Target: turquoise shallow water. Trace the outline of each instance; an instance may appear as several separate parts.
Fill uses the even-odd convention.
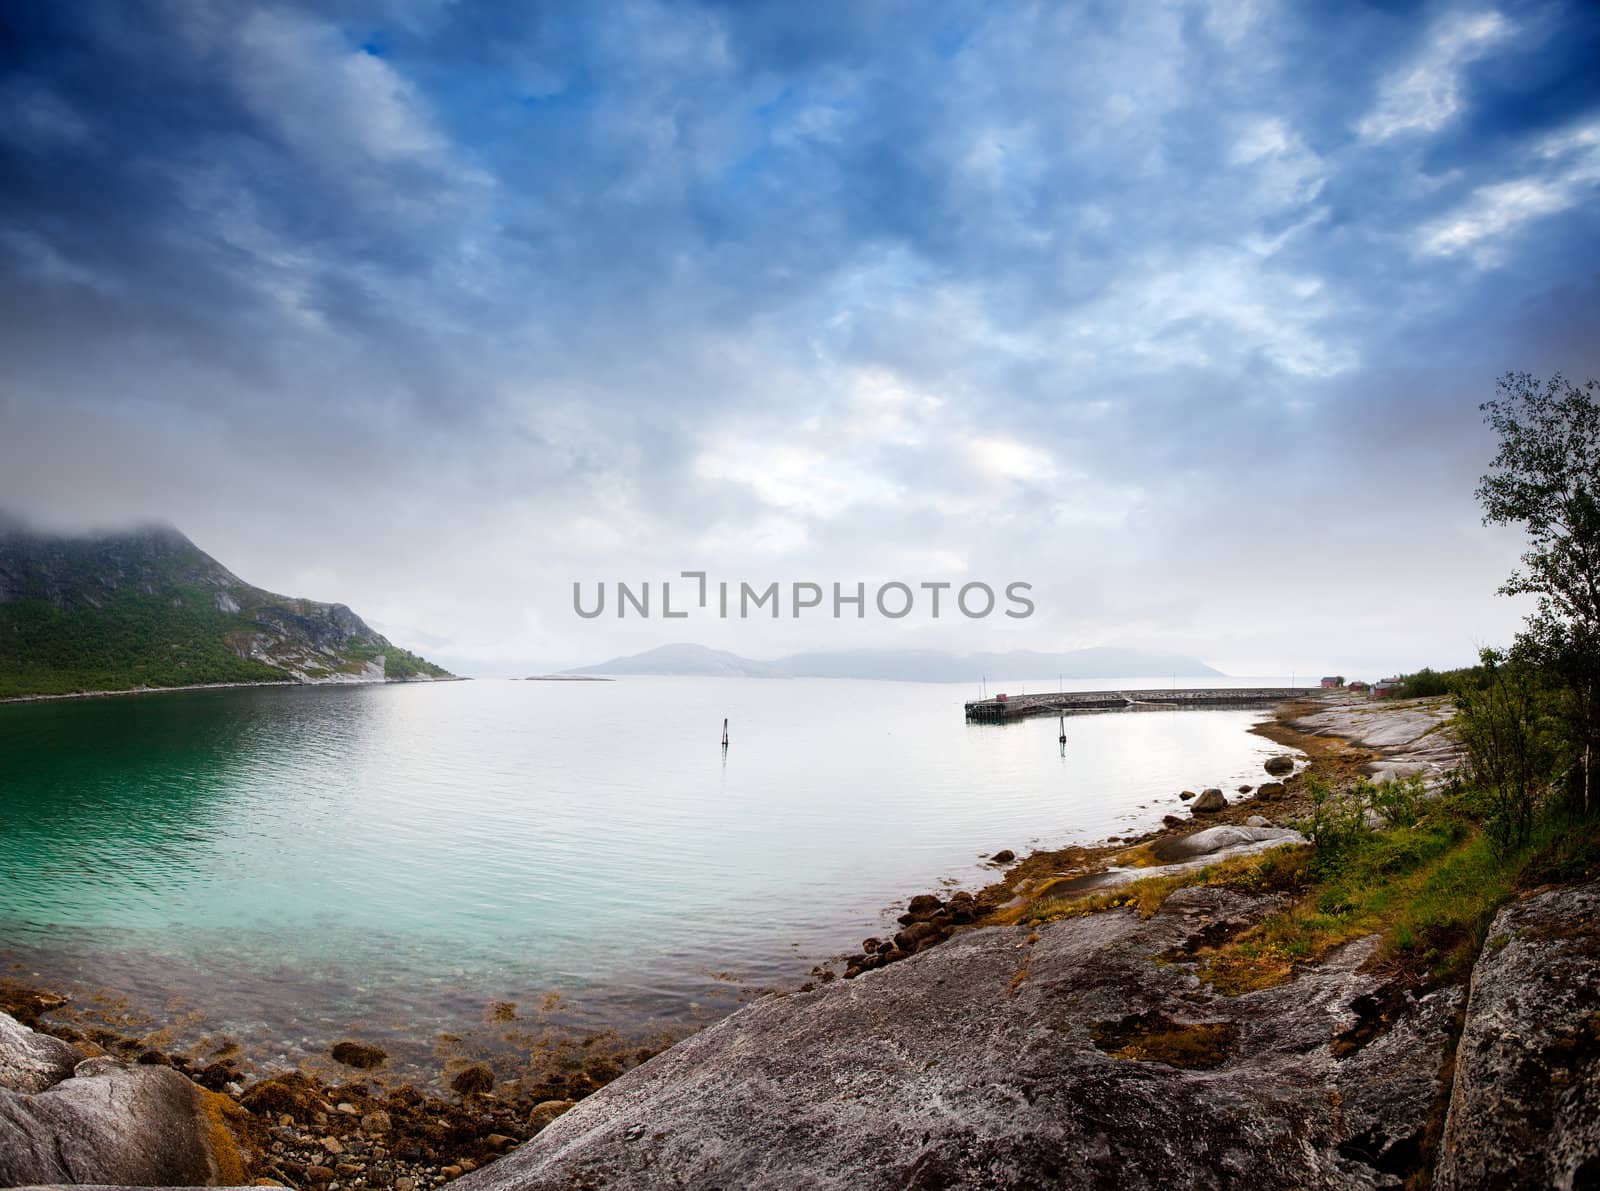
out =
[[[812,964],[883,928],[903,898],[944,881],[981,886],[980,852],[1102,837],[1150,823],[1177,806],[1179,789],[1257,781],[1273,745],[1247,732],[1258,712],[1153,712],[1073,717],[1063,758],[1052,718],[986,727],[962,722],[963,688],[897,683],[655,678],[601,683],[480,682],[369,687],[225,690],[0,707],[0,957],[14,974],[84,990],[109,987],[163,1020],[195,1006],[206,1029],[271,1036],[289,1061],[350,1029],[412,1037],[481,1020],[487,1002],[561,996],[560,1021],[584,1026],[677,1027],[724,1012],[748,989],[799,982]],[[733,720],[726,758],[718,744],[724,714]]]

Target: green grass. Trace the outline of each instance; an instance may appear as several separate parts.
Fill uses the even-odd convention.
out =
[[[1178,889],[1200,886],[1223,886],[1264,892],[1302,889],[1307,881],[1311,848],[1285,846],[1257,854],[1233,858],[1173,875],[1146,877],[1109,891],[1076,896],[1052,895],[1052,887],[1064,884],[1065,880],[1043,884],[1025,906],[995,913],[988,921],[1000,924],[1019,922],[1040,923],[1081,916],[1117,907],[1130,907],[1147,919]]]
[[[1569,880],[1600,870],[1600,834],[1593,824],[1577,825],[1553,818],[1545,821],[1527,846],[1512,852],[1497,848],[1462,798],[1433,799],[1415,824],[1367,832],[1332,855],[1319,855],[1310,867],[1310,879],[1295,902],[1209,954],[1199,973],[1220,992],[1234,994],[1274,985],[1291,978],[1295,968],[1355,939],[1375,934],[1381,937],[1378,959],[1401,966],[1422,984],[1464,978],[1482,948],[1491,920],[1519,886],[1542,881],[1550,874]]]
[[[1461,962],[1470,963],[1481,942],[1481,930],[1512,889],[1516,870],[1495,855],[1479,828],[1452,811],[1443,809],[1415,825],[1376,832],[1344,850],[1334,862],[1316,865],[1317,878],[1294,904],[1274,914],[1220,950],[1202,969],[1221,992],[1239,992],[1282,982],[1298,964],[1317,959],[1344,943],[1371,934],[1383,935],[1385,952],[1419,956],[1432,966],[1434,978],[1446,976]]]
[[[1464,978],[1481,950],[1494,915],[1520,887],[1578,880],[1600,874],[1600,823],[1573,821],[1553,813],[1541,820],[1529,844],[1510,852],[1497,847],[1479,820],[1471,793],[1412,801],[1412,787],[1386,788],[1361,784],[1354,793],[1327,801],[1338,827],[1325,833],[1323,846],[1285,847],[1173,875],[1147,878],[1105,893],[1053,897],[1047,884],[1024,906],[997,916],[995,921],[1044,922],[1126,906],[1149,918],[1178,888],[1220,886],[1288,895],[1291,901],[1239,935],[1196,953],[1200,976],[1224,995],[1237,995],[1292,980],[1297,969],[1360,937],[1380,936],[1376,961],[1402,969],[1418,986]],[[1358,809],[1377,803],[1401,821],[1374,829],[1363,826]]]
[[[384,659],[385,678],[402,679],[425,675],[433,677],[447,677],[449,672],[408,651],[392,645],[384,647],[359,643],[353,638],[343,653],[347,660],[341,668],[345,673],[358,673],[371,661],[381,655]]]

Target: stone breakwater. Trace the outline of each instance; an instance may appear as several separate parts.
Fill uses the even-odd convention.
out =
[[[965,706],[966,719],[976,721],[1008,721],[1033,716],[1121,710],[1207,708],[1269,706],[1315,694],[1315,688],[1215,688],[1074,692],[1058,692],[1011,695],[967,702]]]

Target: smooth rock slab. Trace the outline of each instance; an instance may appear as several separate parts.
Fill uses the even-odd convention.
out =
[[[6,1014],[0,1012],[0,1088],[22,1093],[40,1092],[71,1076],[74,1068],[85,1057],[82,1053],[63,1040],[33,1031]]]
[[[1600,1186],[1600,882],[1542,892],[1499,912],[1473,974],[1469,1006],[1457,1054],[1453,1092],[1434,1185],[1444,1191],[1472,1188],[1571,1188]]]
[[[1222,859],[1232,855],[1240,855],[1259,850],[1250,845],[1303,844],[1307,841],[1297,830],[1267,826],[1263,819],[1263,825],[1222,825],[1202,830],[1180,838],[1158,840],[1151,850],[1158,860],[1173,861],[1202,857]]]
[[[1365,767],[1367,773],[1374,781],[1385,781],[1417,774],[1434,787],[1463,762],[1463,749],[1450,724],[1455,712],[1450,700],[1437,698],[1398,704],[1358,702],[1338,704],[1292,721],[1290,726],[1312,735],[1340,737],[1357,746],[1377,751],[1381,757]]]
[[[1354,943],[1288,985],[1236,998],[1210,996],[1184,951],[1257,920],[1280,901],[1224,889],[1180,889],[1149,921],[1121,909],[1039,927],[977,929],[898,964],[807,993],[763,999],[665,1052],[578,1104],[514,1153],[455,1184],[462,1191],[523,1191],[572,1187],[811,1188],[1238,1187],[1271,1188],[1400,1186],[1404,1155],[1419,1146],[1439,1084],[1456,990],[1442,990],[1367,1045],[1334,1053],[1333,1040],[1362,1020],[1356,1003],[1375,994],[1374,977],[1358,972],[1376,941]],[[1218,1046],[1186,1069],[1112,1055],[1105,1036],[1134,1037],[1145,1027],[1173,1032],[1199,1027]],[[1380,1097],[1361,1098],[1376,1069],[1406,1071],[1413,1079]]]
[[[1144,867],[1114,867],[1080,876],[1048,882],[1025,894],[1021,900],[1044,903],[1115,890],[1140,880],[1169,877],[1203,868],[1232,858],[1259,854],[1280,846],[1302,845],[1308,842],[1299,832],[1291,829],[1222,825],[1181,837],[1158,840],[1151,850],[1156,859],[1168,862]]]

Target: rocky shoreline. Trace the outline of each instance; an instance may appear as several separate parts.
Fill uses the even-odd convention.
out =
[[[1298,905],[1308,847],[1237,860],[1207,861],[1219,879],[1156,881],[1161,897],[1089,897],[1084,911],[1064,913],[1048,896],[1057,883],[1140,866],[1148,874],[1197,838],[1225,839],[1248,824],[1229,823],[1191,833],[1174,828],[1102,848],[1035,853],[974,899],[976,922],[955,922],[974,907],[928,896],[907,908],[912,925],[951,918],[899,959],[792,995],[765,999],[699,1033],[580,1104],[514,1155],[463,1180],[463,1191],[541,1191],[575,1187],[1020,1188],[1590,1187],[1600,1178],[1600,871],[1523,891],[1495,913],[1469,971],[1401,962],[1376,932],[1277,964],[1262,981],[1229,983],[1219,959]],[[1442,700],[1379,709],[1341,699],[1285,708],[1263,734],[1306,749],[1316,778],[1406,776],[1444,787],[1457,758]],[[1308,810],[1312,784],[1301,770],[1265,800],[1285,818]],[[1254,797],[1220,811],[1236,818],[1264,808]]]
[[[49,1017],[66,1005],[65,997],[0,980],[0,1186],[57,1181],[111,1183],[246,1181],[289,1187],[392,1187],[402,1191],[427,1191],[510,1152],[582,1098],[658,1052],[667,1040],[641,1045],[610,1034],[575,1037],[529,1061],[526,1076],[505,1081],[485,1062],[453,1064],[448,1080],[454,1099],[427,1094],[411,1083],[382,1079],[389,1058],[381,1048],[348,1039],[330,1046],[327,1060],[347,1073],[344,1079],[298,1070],[273,1072],[252,1081],[237,1058],[159,1050],[150,1039],[101,1027],[81,1028]],[[19,1097],[59,1091],[72,1101],[78,1083],[109,1079],[134,1089],[152,1081],[162,1094],[161,1112],[136,1111],[115,1125],[133,1141],[131,1153],[99,1152],[94,1140],[109,1127],[93,1111],[29,1113]],[[43,1069],[15,1058],[41,1051],[53,1057]],[[155,1166],[141,1147],[167,1154]],[[73,1136],[88,1140],[91,1150],[74,1149]],[[106,1096],[85,1092],[77,1097],[92,1104]],[[35,1166],[19,1168],[17,1154],[29,1155]],[[170,1135],[190,1139],[174,1149]],[[146,1130],[152,1146],[136,1144]]]
[[[1261,861],[1264,850],[1304,841],[1287,826],[1309,810],[1308,774],[1341,785],[1362,776],[1407,776],[1440,785],[1455,762],[1441,701],[1391,708],[1325,697],[1287,706],[1257,731],[1306,757],[1243,797],[1136,837],[994,860],[1000,879],[979,892],[911,898],[897,933],[822,968],[796,992],[766,997],[658,1055],[620,1043],[577,1048],[542,1078],[499,1083],[489,1067],[466,1065],[453,1074],[454,1101],[369,1079],[382,1057],[350,1042],[333,1051],[351,1073],[345,1081],[284,1072],[248,1084],[227,1061],[196,1063],[109,1033],[86,1036],[47,1021],[55,999],[12,987],[0,1008],[95,1057],[45,1091],[18,1092],[0,1056],[0,1136],[17,1124],[16,1102],[79,1082],[159,1069],[205,1092],[193,1109],[204,1120],[208,1182],[251,1179],[299,1188],[393,1187],[418,1191],[458,1178],[476,1191],[585,1186],[1069,1186],[1222,1186],[1242,1178],[1266,1186],[1499,1186],[1486,1172],[1517,1153],[1513,1126],[1495,1153],[1481,1154],[1475,1140],[1503,1107],[1498,1080],[1520,1051],[1507,1052],[1503,1024],[1530,982],[1562,982],[1542,1030],[1559,1079],[1520,1085],[1524,1114],[1563,1122],[1564,1142],[1550,1151],[1550,1185],[1567,1186],[1590,1168],[1598,1044],[1595,916],[1600,892],[1550,895],[1503,909],[1492,938],[1567,937],[1565,948],[1487,947],[1471,986],[1423,981],[1378,962],[1375,939],[1358,939],[1260,992],[1224,996],[1198,976],[1208,956],[1289,903],[1274,885],[1176,887],[1151,915],[1116,898],[1130,883]],[[1096,913],[1045,921],[1067,896],[1096,899]],[[105,1182],[148,1181],[81,1166],[68,1172]],[[1551,1088],[1576,1088],[1574,1103],[1549,1104]],[[1472,1053],[1458,1065],[1451,1057],[1461,1031]],[[42,1166],[31,1181],[66,1178]]]
[[[335,686],[454,682],[471,681],[470,677],[451,675],[444,677],[419,675],[400,678],[370,678],[350,676],[320,679],[295,679],[186,684],[182,685],[82,691],[56,694],[31,694],[0,697],[0,704],[47,702],[161,694],[188,691],[267,687]]]
[[[1600,882],[1538,893],[1503,910],[1472,981],[1411,990],[1376,964],[1377,939],[1358,940],[1279,985],[1240,996],[1217,995],[1195,977],[1199,958],[1221,938],[1245,931],[1283,903],[1283,895],[1198,886],[1177,891],[1147,920],[1130,907],[1042,925],[966,932],[906,963],[805,994],[765,1000],[704,1031],[580,1104],[517,1153],[462,1180],[463,1191],[541,1191],[575,1187],[951,1187],[1300,1188],[1451,1187],[1578,1187],[1594,1185],[1597,1139],[1593,1006],[1600,1001],[1600,941],[1591,928]],[[1511,1008],[1525,1001],[1543,1006],[1536,1021],[1518,1020]]]
[[[1309,809],[1305,777],[1313,773],[1330,782],[1346,783],[1370,770],[1377,754],[1332,733],[1310,734],[1296,724],[1328,710],[1329,698],[1309,698],[1280,706],[1274,718],[1255,726],[1253,732],[1304,755],[1304,765],[1285,754],[1269,760],[1267,776],[1276,779],[1240,789],[1233,803],[1218,788],[1181,796],[1188,802],[1189,816],[1167,815],[1161,827],[1100,843],[1037,850],[1019,859],[1008,850],[990,858],[1001,877],[975,894],[960,891],[946,898],[934,892],[912,897],[899,921],[905,929],[890,939],[864,939],[862,952],[843,959],[846,979],[944,942],[961,927],[1011,925],[1017,918],[1016,910],[1045,885],[1061,894],[1113,888],[1137,879],[1256,853],[1269,847],[1306,841],[1286,825],[1304,817]],[[825,983],[830,972],[821,968],[813,974]]]
[[[230,1046],[185,1054],[161,1049],[136,1029],[63,1017],[67,998],[13,982],[0,982],[0,1011],[72,1046],[85,1058],[169,1068],[229,1105],[229,1130],[238,1142],[240,1167],[252,1176],[292,1187],[398,1186],[401,1191],[424,1191],[512,1152],[576,1103],[669,1044],[669,1038],[641,1043],[598,1034],[576,1039],[531,1064],[532,1078],[499,1081],[487,1064],[456,1065],[445,1075],[458,1099],[432,1094],[412,1083],[383,1079],[383,1054],[351,1040],[337,1044],[315,1069],[268,1073],[258,1079]],[[977,894],[923,895],[910,899],[900,933],[856,957],[843,956],[816,969],[801,991],[844,977],[851,978],[945,942],[956,928],[989,921],[1041,865],[1069,858],[1090,868],[1106,865],[1127,847],[1127,842],[1036,854],[1017,861],[1007,852],[993,859],[1000,880]],[[1248,817],[1237,804],[1195,819],[1221,825]],[[1182,834],[1165,827],[1135,840],[1146,847]],[[344,1066],[348,1079],[329,1073]]]

